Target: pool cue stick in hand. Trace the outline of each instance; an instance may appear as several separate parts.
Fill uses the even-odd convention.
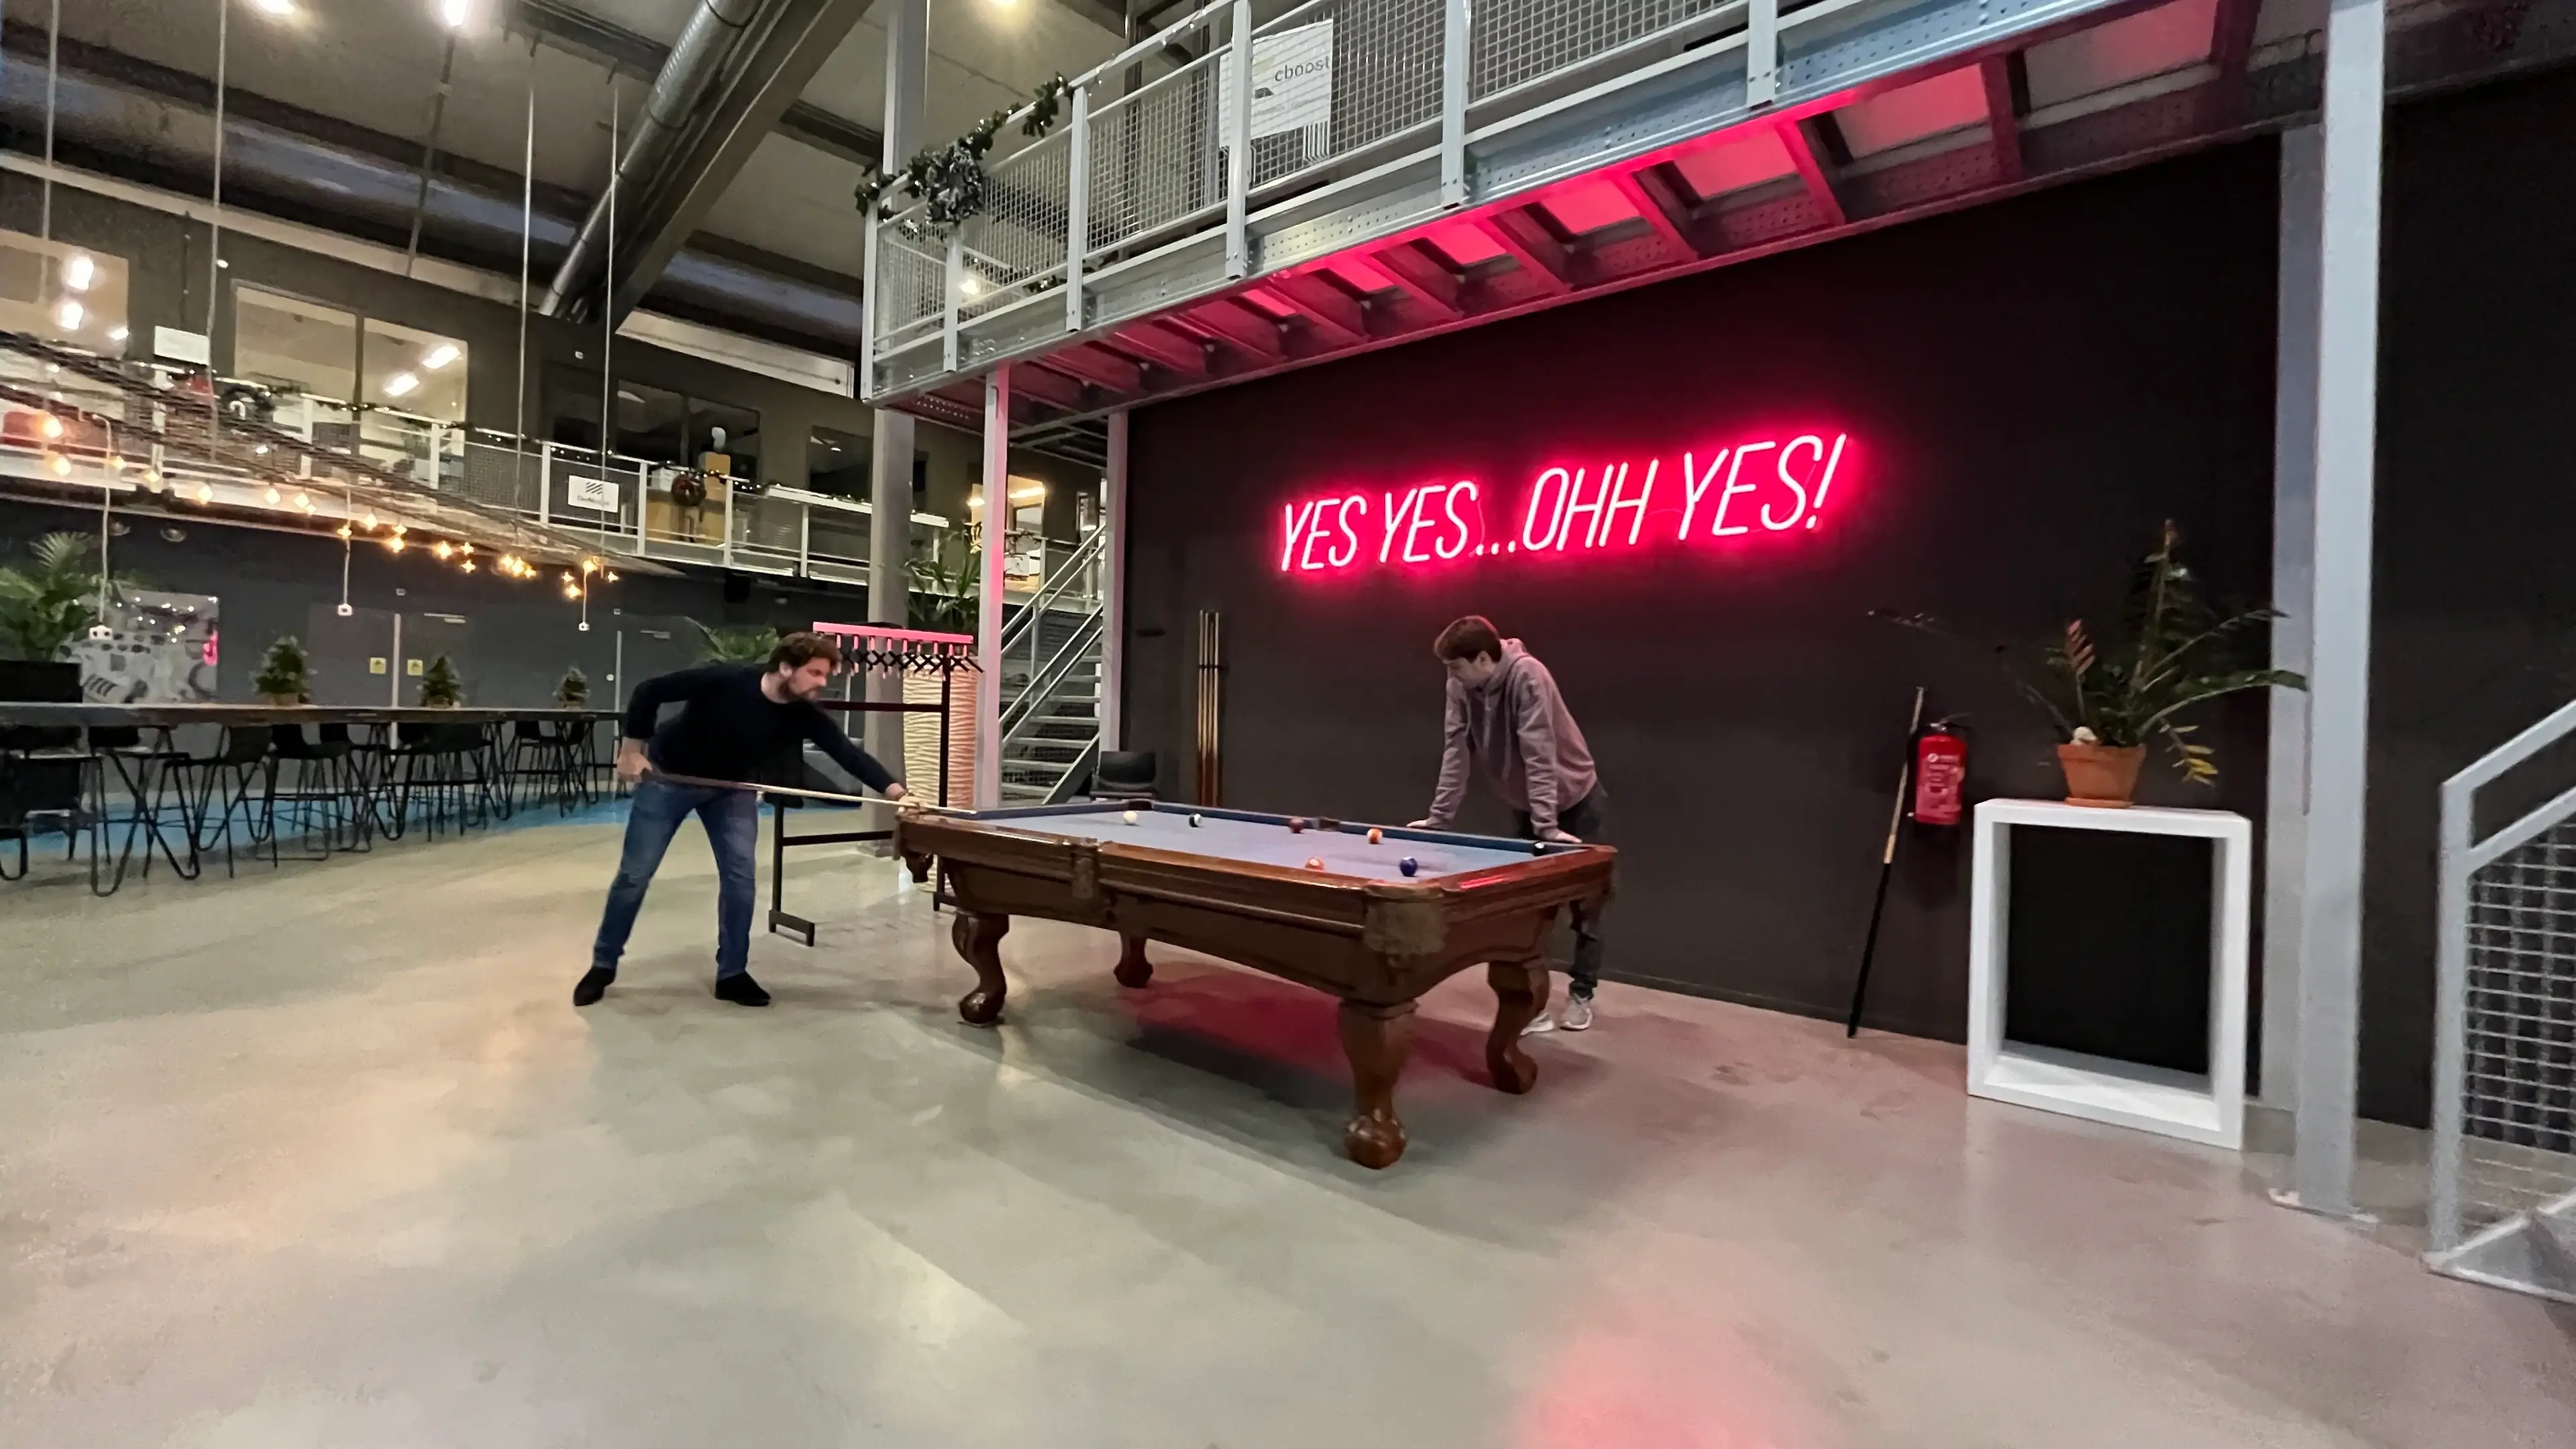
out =
[[[1882,862],[1858,973],[1847,1017],[1846,1039],[1856,1037],[1864,1009],[1866,993],[1885,906],[1914,766],[1914,739],[1921,726],[1925,692],[1924,686],[1916,687],[1898,782],[1882,852]]]

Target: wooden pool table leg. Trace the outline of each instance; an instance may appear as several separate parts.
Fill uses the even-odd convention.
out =
[[[1488,980],[1498,1000],[1496,1017],[1486,1045],[1486,1059],[1493,1086],[1513,1095],[1528,1092],[1536,1081],[1537,1065],[1520,1045],[1522,1030],[1546,1008],[1551,988],[1550,963],[1542,959],[1534,961],[1488,963]]]
[[[1393,1105],[1393,1090],[1409,1054],[1413,1036],[1415,1005],[1411,1001],[1384,1007],[1345,1000],[1339,1008],[1339,1037],[1354,1074],[1355,1112],[1346,1125],[1345,1145],[1348,1156],[1365,1167],[1381,1170],[1399,1160],[1406,1147],[1406,1133]]]
[[[1122,935],[1122,956],[1113,973],[1115,979],[1120,985],[1130,988],[1142,988],[1150,984],[1153,968],[1145,953],[1146,939],[1139,935]]]
[[[997,949],[1010,924],[1009,916],[979,914],[960,910],[952,928],[952,941],[957,951],[978,974],[979,985],[958,1001],[961,1017],[970,1024],[991,1025],[1000,1017],[1008,990]]]

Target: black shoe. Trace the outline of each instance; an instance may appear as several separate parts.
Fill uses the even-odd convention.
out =
[[[717,978],[713,993],[718,999],[746,1007],[766,1007],[771,1004],[772,996],[745,972]]]
[[[616,979],[614,969],[593,967],[578,981],[573,994],[573,1004],[577,1007],[587,1007],[601,1000],[607,988]]]

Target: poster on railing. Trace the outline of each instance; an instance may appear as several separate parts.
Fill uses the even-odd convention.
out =
[[[83,697],[91,702],[112,704],[200,702],[217,697],[219,601],[214,596],[130,590],[110,602],[103,618],[107,637],[84,639],[74,645],[73,658],[81,667]]]
[[[617,483],[608,479],[567,473],[567,502],[571,507],[607,513],[619,512],[620,507],[620,489]]]
[[[1250,65],[1253,88],[1248,136],[1254,141],[1300,132],[1305,159],[1321,158],[1328,148],[1333,96],[1333,22],[1330,18],[1255,37]],[[1219,117],[1232,115],[1232,77],[1229,69],[1219,66]]]

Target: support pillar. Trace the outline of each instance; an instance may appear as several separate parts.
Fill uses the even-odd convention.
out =
[[[2370,633],[2386,0],[2330,0],[2322,123],[2311,536],[2314,575],[2306,746],[2308,793],[2300,920],[2295,1090],[2297,1107],[2291,1189],[2282,1201],[2321,1214],[2352,1218],[2359,1001]]]
[[[868,622],[902,628],[909,617],[909,587],[906,571],[910,548],[916,422],[909,413],[880,408],[872,413]],[[918,149],[926,88],[928,0],[889,0],[881,9],[887,28],[887,77],[883,151],[890,170]],[[900,777],[904,769],[904,715],[888,712],[867,714],[862,746]],[[866,677],[866,700],[878,703],[901,702],[904,683],[898,674]]]
[[[1008,534],[1010,517],[1008,459],[1010,412],[1010,366],[1002,363],[986,378],[981,479],[983,498],[981,533],[980,601],[977,636],[978,675],[974,807],[990,810],[1001,803],[1002,634],[1004,629]]]
[[[2284,615],[2271,626],[2271,665],[2305,675],[2311,672],[2315,609],[2314,498],[2316,475],[2318,278],[2322,195],[2322,134],[2310,124],[2287,131],[2280,141],[2276,378],[2275,504],[2271,601]],[[2265,1105],[2288,1110],[2296,1105],[2300,948],[2306,865],[2309,699],[2304,690],[2274,689],[2269,700],[2260,1096]]]
[[[1103,482],[1102,528],[1106,531],[1101,568],[1103,599],[1102,664],[1100,693],[1097,707],[1103,751],[1123,749],[1123,665],[1127,635],[1126,620],[1127,492],[1129,413],[1123,409],[1108,414],[1107,466]]]

